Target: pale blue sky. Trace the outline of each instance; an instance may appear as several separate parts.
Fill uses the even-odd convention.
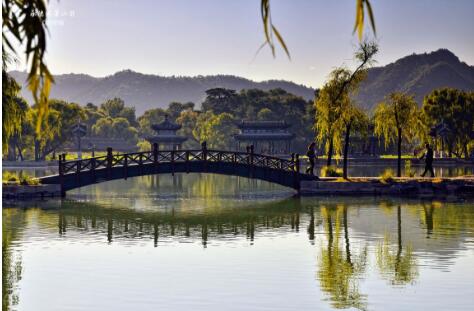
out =
[[[288,59],[280,48],[275,59],[271,55],[269,49],[262,50],[254,60],[254,54],[263,41],[263,33],[260,14],[260,0],[127,0],[50,0],[50,35],[48,47],[47,62],[53,73],[85,73],[95,76],[107,76],[125,68],[144,73],[166,75],[190,75],[233,74],[256,80],[284,79],[315,87],[321,86],[332,68],[345,63],[350,65],[353,50],[358,41],[352,33],[355,10],[355,0],[271,0],[273,21],[284,37],[290,49],[292,60]],[[382,66],[408,54],[433,51],[439,48],[448,48],[468,64],[474,64],[474,0],[371,0],[376,20],[380,52],[377,59]]]

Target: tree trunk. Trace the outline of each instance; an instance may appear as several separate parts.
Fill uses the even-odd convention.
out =
[[[34,144],[34,159],[35,161],[39,161],[40,159],[40,145],[39,140],[35,139]]]
[[[16,146],[18,150],[19,157],[21,161],[24,161],[24,159],[20,146],[17,144]]]
[[[331,165],[333,149],[333,137],[331,137],[330,140],[329,148],[327,158],[327,166],[330,166]]]
[[[16,140],[13,138],[11,138],[8,145],[7,160],[12,161],[16,161],[16,157],[17,159],[15,144],[16,146]]]
[[[401,153],[402,135],[402,129],[400,128],[398,128],[398,152],[397,169],[397,177],[401,177]]]
[[[465,160],[468,160],[469,158],[468,150],[467,146],[467,142],[465,145],[464,143],[464,148],[463,148],[464,150]]]
[[[343,161],[343,178],[346,179],[347,179],[348,176],[347,171],[347,160],[349,145],[350,133],[351,127],[351,123],[348,123],[346,127],[345,140],[344,148]]]

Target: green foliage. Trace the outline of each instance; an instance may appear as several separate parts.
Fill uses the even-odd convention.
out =
[[[394,181],[394,173],[392,169],[387,169],[379,176],[382,183],[389,183]]]
[[[32,93],[34,99],[37,106],[39,117],[35,126],[37,135],[41,135],[40,129],[43,122],[43,118],[46,114],[48,110],[48,98],[51,85],[54,81],[52,76],[44,61],[44,56],[46,52],[46,39],[47,27],[46,23],[47,11],[47,3],[42,0],[31,0],[27,1],[21,0],[3,0],[2,11],[2,42],[3,54],[2,61],[4,70],[12,54],[17,54],[9,39],[15,39],[19,46],[25,46],[26,61],[30,68],[28,75],[28,88]]]
[[[5,152],[8,148],[9,142],[12,137],[17,136],[21,134],[22,125],[25,121],[26,115],[26,111],[28,107],[24,101],[17,96],[21,88],[14,79],[7,74],[5,70],[2,70],[2,151]]]
[[[104,116],[112,118],[126,118],[130,125],[135,126],[137,125],[136,120],[135,112],[135,108],[129,107],[125,107],[125,103],[122,99],[118,98],[115,98],[107,100],[100,105],[99,111],[102,112]]]
[[[229,113],[223,113],[216,115],[212,111],[208,111],[197,116],[196,126],[193,131],[193,135],[197,141],[202,142],[206,141],[208,148],[217,149],[224,149],[232,143],[234,133],[236,133],[236,128],[233,116]]]
[[[178,134],[188,138],[183,144],[183,148],[187,148],[192,149],[200,147],[199,143],[193,135],[193,131],[197,123],[198,113],[191,108],[180,112],[180,113],[176,121],[176,123],[182,126],[178,133]]]
[[[143,139],[140,139],[137,144],[137,146],[140,152],[147,151],[151,150],[152,148],[149,142]]]
[[[123,139],[135,145],[138,141],[138,130],[130,125],[129,121],[125,118],[121,117],[113,118],[109,117],[105,117],[98,120],[96,124],[92,126],[92,134],[96,136],[101,137],[115,139]]]
[[[423,99],[421,120],[424,126],[424,131],[419,131],[425,135],[421,136],[427,141],[430,129],[439,125],[444,124],[448,130],[444,140],[444,144],[438,138],[438,148],[441,149],[441,145],[444,145],[446,151],[453,153],[459,156],[464,153],[467,158],[469,155],[469,150],[468,146],[472,141],[471,132],[474,131],[474,92],[465,92],[460,90],[449,88],[442,88],[433,91]]]
[[[334,166],[323,166],[321,169],[321,176],[324,177],[342,177],[343,175],[343,170]]]

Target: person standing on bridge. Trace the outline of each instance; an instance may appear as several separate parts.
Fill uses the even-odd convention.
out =
[[[429,144],[428,143],[424,146],[426,147],[426,152],[420,158],[420,160],[424,158],[425,160],[425,170],[421,175],[423,178],[428,171],[431,173],[431,177],[435,177],[434,171],[433,168],[433,150]]]
[[[309,164],[309,165],[306,170],[306,173],[309,174],[314,175],[314,169],[316,157],[316,150],[315,152],[316,147],[316,143],[314,142],[312,142],[308,147],[308,149],[306,154],[308,158]]]

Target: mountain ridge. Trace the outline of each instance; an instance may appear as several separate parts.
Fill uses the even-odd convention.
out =
[[[233,89],[239,91],[243,89],[258,88],[264,90],[280,88],[311,101],[314,95],[314,89],[303,85],[284,80],[269,80],[258,82],[246,78],[233,75],[164,76],[140,73],[127,69],[104,77],[95,77],[82,73],[61,74],[55,76],[56,83],[52,86],[51,97],[84,104],[89,102],[99,104],[109,98],[118,97],[122,98],[128,106],[136,107],[137,114],[141,114],[148,109],[167,106],[171,101],[186,102],[192,101],[198,105],[205,99],[205,91],[210,88],[221,87]],[[474,90],[474,67],[463,62],[453,53],[445,48],[428,53],[408,55],[384,66],[369,68],[367,78],[362,84],[359,92],[356,97],[357,102],[366,109],[370,110],[388,94],[395,91],[401,91],[416,95],[415,99],[421,105],[423,97],[436,88],[443,87],[452,87],[470,91]],[[9,73],[20,83],[26,80],[26,72],[14,71]],[[31,102],[31,95],[26,89],[22,89],[21,95]]]

